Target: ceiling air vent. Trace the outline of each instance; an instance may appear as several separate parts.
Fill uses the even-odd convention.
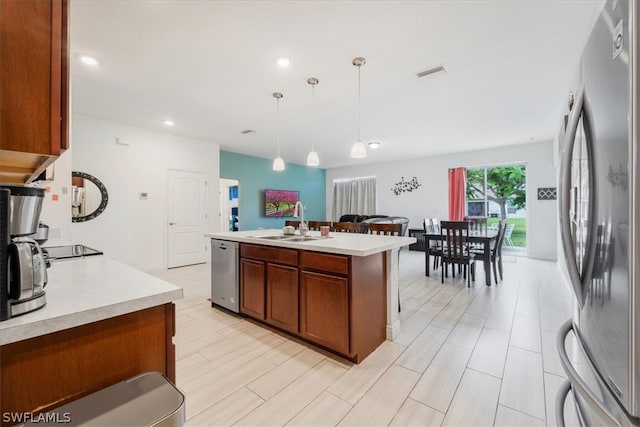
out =
[[[417,76],[421,78],[426,76],[431,75],[442,72],[446,72],[444,65],[439,65],[439,66],[423,71],[417,73]]]
[[[247,129],[240,132],[242,134],[248,134],[257,132],[255,130]]]

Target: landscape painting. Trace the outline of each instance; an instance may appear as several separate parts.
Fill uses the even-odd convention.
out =
[[[268,217],[292,217],[294,212],[295,205],[299,198],[299,191],[265,189],[265,215]]]

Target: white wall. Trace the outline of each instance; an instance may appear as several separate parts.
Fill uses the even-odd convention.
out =
[[[218,231],[218,208],[219,146],[210,142],[151,130],[74,113],[72,131],[73,137],[72,170],[85,172],[95,176],[105,185],[109,194],[109,202],[104,212],[96,218],[82,223],[73,223],[71,227],[72,241],[100,249],[108,256],[143,270],[166,268],[167,236],[167,190],[168,170],[173,169],[206,173],[208,183],[209,231]],[[149,193],[145,201],[138,197],[141,192]],[[116,145],[116,138],[125,141],[128,145]]]
[[[51,181],[38,184],[38,186],[47,190],[44,197],[40,220],[49,226],[49,238],[55,245],[55,239],[71,240],[71,176],[72,166],[71,168],[72,156],[71,151],[67,150],[53,163],[54,179]]]
[[[556,201],[537,201],[537,187],[556,187],[556,169],[552,141],[519,145],[440,156],[415,159],[403,161],[337,168],[326,170],[327,218],[331,218],[333,183],[334,179],[364,176],[377,176],[377,213],[391,215],[408,217],[410,221],[410,228],[422,228],[422,220],[426,217],[448,218],[448,169],[455,167],[477,167],[523,163],[527,165],[527,233],[528,255],[533,258],[555,260],[557,252],[557,212]],[[396,182],[400,181],[403,176],[408,181],[415,176],[422,185],[416,190],[395,195],[391,190]]]

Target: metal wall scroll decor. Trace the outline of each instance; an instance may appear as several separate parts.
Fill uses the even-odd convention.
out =
[[[404,192],[411,192],[423,185],[418,182],[417,177],[414,176],[410,181],[406,181],[403,176],[400,181],[395,183],[394,187],[391,189],[395,195],[399,195]]]
[[[549,188],[538,188],[537,191],[537,199],[540,200],[556,200],[557,198],[557,188],[553,187]]]
[[[614,187],[619,187],[624,191],[628,191],[628,172],[624,170],[622,165],[619,165],[618,171],[614,171],[613,167],[610,164],[607,178],[608,182]]]

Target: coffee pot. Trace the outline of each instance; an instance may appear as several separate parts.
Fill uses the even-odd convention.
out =
[[[5,320],[43,307],[47,303],[44,289],[47,282],[47,263],[40,245],[29,236],[37,232],[44,194],[44,190],[39,188],[19,186],[1,186],[0,191],[0,320]]]

